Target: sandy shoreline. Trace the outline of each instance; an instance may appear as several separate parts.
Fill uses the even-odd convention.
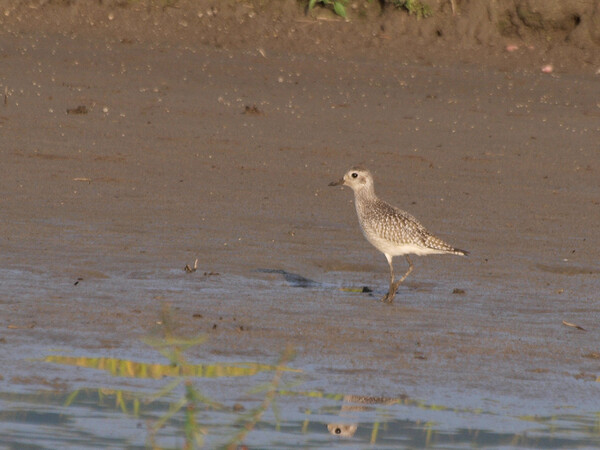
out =
[[[3,346],[2,391],[56,384],[70,388],[102,382],[30,360],[58,349],[76,354],[96,354],[143,359],[148,351],[139,339],[154,330],[164,303],[171,304],[178,332],[185,336],[207,334],[210,340],[191,356],[204,360],[274,360],[288,342],[298,350],[294,366],[305,370],[305,388],[361,395],[400,395],[518,411],[549,411],[567,406],[586,411],[597,409],[598,345],[599,156],[598,145],[600,109],[596,75],[585,73],[544,74],[526,70],[507,71],[458,62],[438,64],[298,54],[283,54],[189,46],[120,42],[119,38],[45,35],[3,36],[2,88],[8,87],[7,103],[0,106],[1,207]],[[377,302],[387,287],[386,260],[361,237],[349,192],[326,186],[357,162],[373,170],[379,196],[413,213],[433,232],[471,253],[470,258],[418,257],[415,270],[391,307]],[[304,289],[288,283],[282,271],[316,281]],[[353,293],[339,288],[370,286],[374,294]],[[189,275],[182,268],[199,258],[199,270]],[[88,114],[66,114],[83,104]],[[562,320],[582,326],[587,332],[563,325]]]

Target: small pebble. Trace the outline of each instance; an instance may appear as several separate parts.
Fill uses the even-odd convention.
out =
[[[552,73],[553,71],[553,66],[551,64],[547,64],[541,68],[541,71],[544,73]]]

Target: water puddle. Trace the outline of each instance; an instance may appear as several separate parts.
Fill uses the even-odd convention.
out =
[[[32,385],[43,385],[52,389],[32,390],[31,385],[20,392],[0,392],[0,447],[17,448],[149,448],[222,448],[238,448],[241,444],[251,448],[407,448],[533,447],[548,448],[600,447],[600,409],[556,409],[557,413],[543,414],[527,415],[527,403],[522,400],[518,410],[501,403],[473,409],[455,406],[478,404],[455,394],[443,402],[408,395],[366,396],[341,391],[335,375],[330,379],[318,379],[308,363],[296,368],[292,349],[285,350],[278,361],[259,361],[223,362],[212,355],[208,361],[190,361],[185,355],[188,349],[201,345],[206,337],[186,339],[174,337],[169,311],[166,305],[155,336],[143,339],[151,348],[143,352],[146,361],[107,356],[65,355],[50,351],[31,363],[36,372]],[[281,278],[292,287],[314,286],[315,282],[297,274],[269,269],[261,273]],[[357,370],[348,370],[346,377],[358,376]],[[411,392],[399,384],[396,392]],[[46,381],[47,373],[61,375]],[[356,390],[365,389],[364,378]]]
[[[67,370],[105,372],[106,387],[80,389],[69,391],[59,389],[20,393],[0,392],[0,444],[13,448],[66,447],[191,448],[205,446],[209,448],[238,448],[241,444],[251,448],[362,448],[369,446],[380,448],[424,447],[437,448],[464,448],[476,446],[519,446],[549,448],[591,447],[600,445],[600,412],[546,416],[527,416],[434,404],[404,395],[393,397],[372,397],[302,389],[304,373],[289,366],[294,357],[293,349],[287,348],[275,364],[250,362],[193,364],[187,361],[182,352],[202,343],[204,338],[181,339],[171,336],[167,327],[166,337],[145,338],[146,342],[166,358],[168,363],[150,363],[117,358],[49,355],[38,361],[41,366],[64,366]],[[131,378],[147,383],[136,389],[124,387]]]
[[[193,413],[199,438],[196,444],[212,448],[230,445],[234,448],[241,443],[251,448],[363,448],[368,445],[378,448],[413,448],[417,447],[444,448],[494,447],[509,446],[552,448],[597,447],[600,443],[600,413],[585,415],[560,415],[544,417],[521,417],[501,416],[483,411],[456,410],[438,405],[431,405],[405,397],[395,399],[285,390],[275,392],[277,408],[265,410],[258,420],[254,420],[264,401],[259,394],[247,395],[237,399],[226,399],[222,404],[197,406]],[[104,388],[100,389],[81,389],[71,392],[42,391],[28,394],[0,393],[3,408],[0,414],[0,444],[13,448],[54,447],[114,447],[145,448],[150,445],[161,447],[183,447],[188,440],[190,411],[182,410],[171,414],[178,400],[169,397],[148,402],[149,394]]]

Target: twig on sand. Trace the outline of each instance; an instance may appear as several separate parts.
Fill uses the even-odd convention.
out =
[[[575,328],[582,331],[587,331],[587,330],[580,326],[563,320],[562,323],[562,324],[566,326]]]
[[[191,273],[196,271],[197,269],[198,259],[196,258],[195,262],[193,267],[190,267],[187,263],[186,265],[184,268],[184,269],[187,273]]]

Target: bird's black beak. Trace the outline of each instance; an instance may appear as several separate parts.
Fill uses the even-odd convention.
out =
[[[342,177],[340,180],[329,183],[329,186],[337,186],[342,185],[344,184],[344,180]]]

